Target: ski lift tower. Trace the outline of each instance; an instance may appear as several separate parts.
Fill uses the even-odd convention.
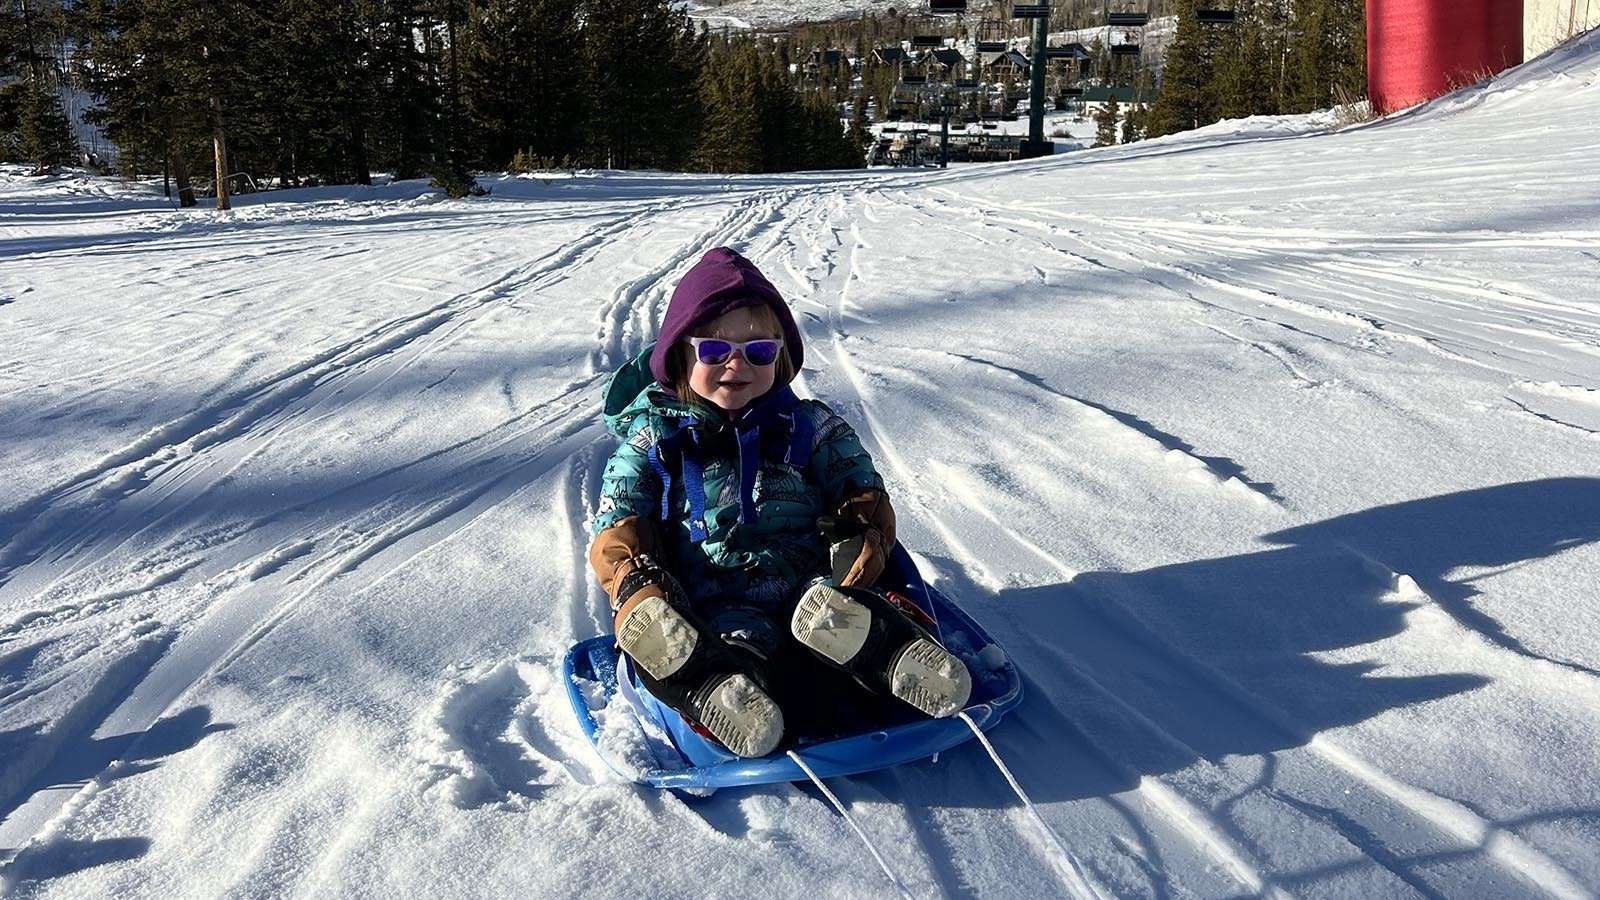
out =
[[[953,94],[948,90],[946,85],[940,84],[936,93],[938,116],[941,124],[939,168],[947,168],[949,155],[949,123],[952,112],[958,105]],[[967,0],[929,0],[929,12],[934,15],[953,15],[959,18],[967,9]],[[938,47],[944,44],[945,38],[941,35],[930,35],[926,36],[914,36],[912,40],[913,47]]]
[[[1030,82],[1029,137],[1021,142],[1020,157],[1025,159],[1053,154],[1053,143],[1045,138],[1043,123],[1045,100],[1045,78],[1047,63],[1047,49],[1050,6],[1048,0],[1040,0],[1030,5],[1014,4],[1012,8],[1012,17],[1016,19],[1027,19],[1033,22],[1033,31],[1029,67]]]

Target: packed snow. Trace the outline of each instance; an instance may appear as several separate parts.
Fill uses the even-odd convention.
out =
[[[811,784],[725,789],[696,799],[616,777],[579,732],[558,668],[568,646],[609,627],[584,557],[601,468],[613,445],[597,417],[605,377],[651,338],[676,280],[707,248],[730,244],[758,261],[790,299],[808,343],[801,389],[856,423],[896,498],[902,542],[1025,674],[1025,701],[986,735],[1040,815],[1036,823],[977,740],[920,762],[827,783],[911,897],[1063,897],[1078,870],[1103,897],[1586,898],[1600,889],[1600,183],[1593,131],[1600,105],[1600,36],[1592,34],[1480,86],[1376,123],[1333,131],[1327,117],[1248,119],[1155,141],[1013,164],[744,177],[608,172],[486,179],[490,198],[449,202],[420,182],[243,196],[232,213],[174,209],[154,188],[83,175],[0,181],[0,828],[0,885],[14,897],[884,897],[897,891],[848,823]]]

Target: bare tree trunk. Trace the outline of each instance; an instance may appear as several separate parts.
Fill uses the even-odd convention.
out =
[[[36,45],[33,25],[29,6],[26,0],[22,0],[20,6],[27,38],[28,48],[28,63],[31,77],[38,83],[43,84],[43,77],[40,66],[41,60]]]
[[[197,206],[197,200],[192,186],[185,156],[176,135],[169,133],[169,147],[168,156],[173,180],[176,185],[179,197],[180,206],[184,208]]]
[[[220,97],[212,96],[210,102],[212,117],[214,146],[216,181],[216,209],[227,210],[231,209],[227,178],[227,164],[226,141],[223,125]]]
[[[365,147],[365,124],[362,118],[363,111],[351,110],[351,148],[355,173],[355,182],[360,185],[372,185],[370,166]]]

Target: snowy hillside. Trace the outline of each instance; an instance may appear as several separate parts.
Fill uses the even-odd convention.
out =
[[[925,2],[904,2],[900,0],[781,0],[689,0],[684,6],[693,20],[705,22],[712,29],[749,30],[776,29],[803,22],[819,22],[858,17],[863,14],[884,15],[892,8],[909,14],[928,10]]]
[[[1019,665],[1027,697],[989,736],[1051,829],[1105,897],[1586,898],[1600,891],[1600,208],[1593,125],[1600,110],[1600,37],[1594,34],[1483,86],[1373,125],[1330,134],[1305,117],[1232,122],[1169,139],[1014,164],[917,171],[742,177],[614,173],[494,182],[485,201],[444,201],[420,183],[241,197],[235,212],[176,211],[151,191],[99,179],[0,177],[0,887],[19,897],[886,897],[895,890],[849,827],[810,785],[728,790],[697,800],[617,781],[581,738],[558,679],[562,653],[607,626],[583,556],[601,468],[613,444],[596,417],[604,377],[650,339],[676,278],[708,247],[729,243],[755,258],[789,297],[808,342],[801,392],[823,398],[857,424],[897,500],[904,544]],[[974,742],[930,760],[829,783],[914,897],[1062,897],[1068,864]]]

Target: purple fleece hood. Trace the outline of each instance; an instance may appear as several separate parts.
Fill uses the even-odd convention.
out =
[[[750,261],[729,248],[720,247],[708,251],[686,274],[674,290],[650,358],[651,372],[660,385],[672,388],[667,364],[671,352],[694,328],[737,308],[766,305],[774,311],[781,325],[786,349],[798,372],[803,360],[803,349],[799,331],[787,305],[778,291]]]

